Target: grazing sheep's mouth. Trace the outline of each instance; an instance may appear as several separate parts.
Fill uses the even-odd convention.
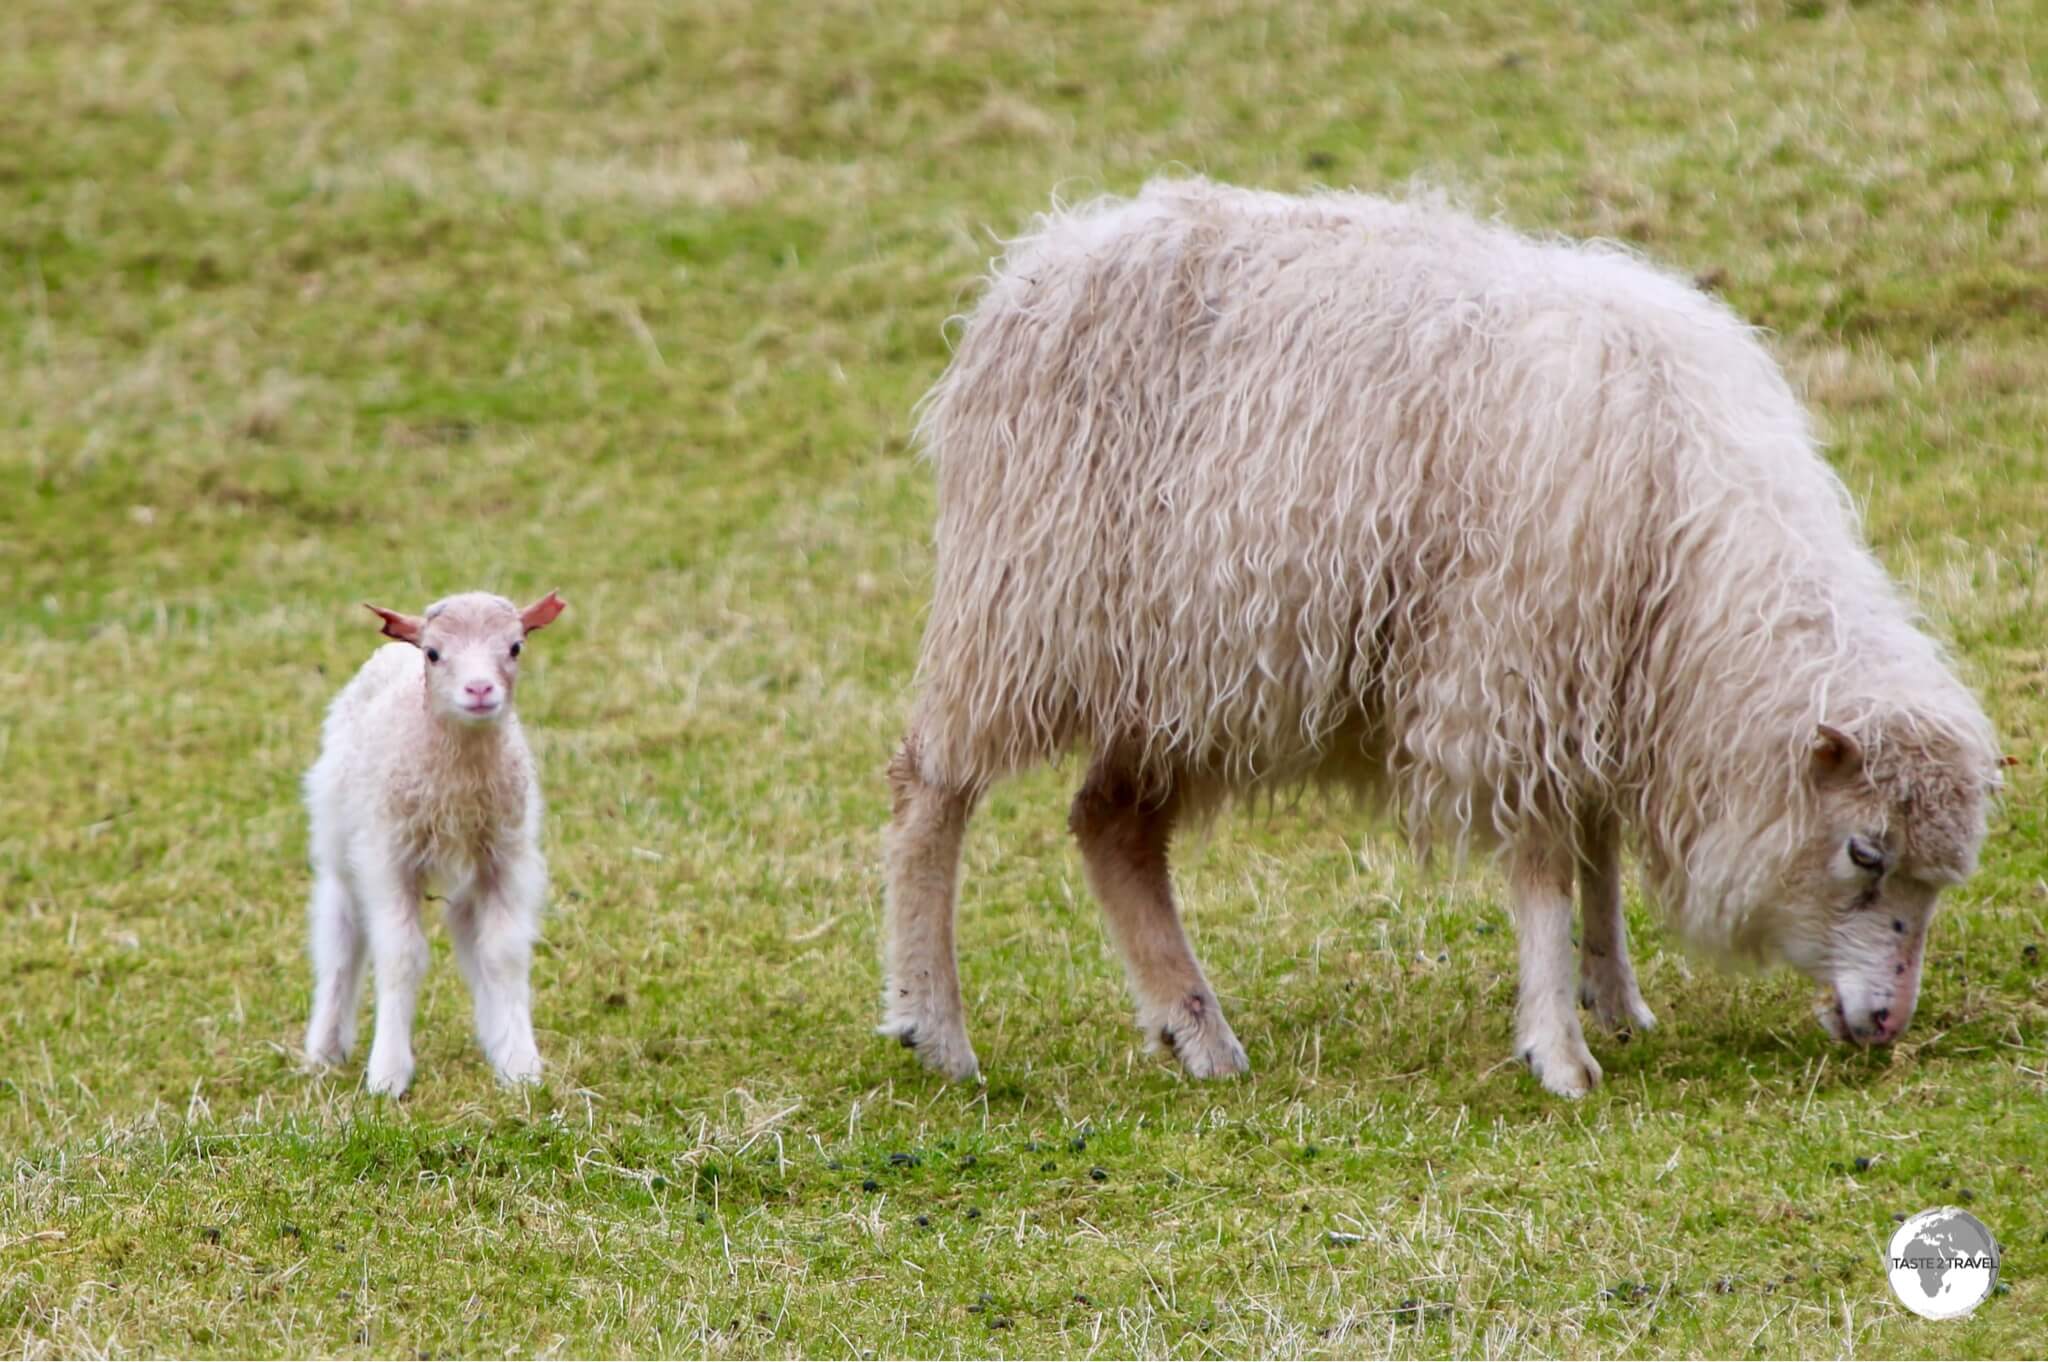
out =
[[[1892,1044],[1899,1032],[1886,1030],[1884,1024],[1889,1014],[1888,1008],[1871,1013],[1864,1025],[1858,1026],[1849,1021],[1838,990],[1828,986],[1816,1002],[1814,1012],[1817,1022],[1838,1042],[1866,1048],[1876,1048]]]
[[[1849,1025],[1839,994],[1833,987],[1827,987],[1814,1005],[1814,1015],[1821,1026],[1839,1043],[1855,1043],[1857,1039]]]
[[[485,718],[494,717],[502,707],[498,702],[492,702],[480,705],[465,704],[460,707],[462,713],[473,718]]]

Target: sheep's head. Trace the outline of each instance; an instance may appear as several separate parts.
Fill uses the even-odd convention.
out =
[[[553,621],[566,606],[554,591],[522,610],[503,597],[479,591],[448,597],[433,604],[420,616],[405,615],[373,605],[367,606],[382,619],[384,635],[418,647],[425,656],[424,680],[427,702],[437,717],[463,725],[489,725],[510,714],[520,655],[527,635]]]
[[[1985,833],[1986,802],[1998,783],[1990,759],[1951,738],[1906,729],[1870,734],[1881,739],[1873,751],[1843,731],[1823,726],[1813,751],[1814,802],[1807,837],[1784,868],[1775,902],[1757,917],[1769,951],[1807,973],[1828,991],[1815,1016],[1835,1039],[1867,1045],[1890,1043],[1904,1030],[1916,1006],[1927,932],[1941,892],[1972,874]]]

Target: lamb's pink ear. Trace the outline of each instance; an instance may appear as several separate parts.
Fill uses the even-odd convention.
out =
[[[1857,741],[1845,732],[1829,724],[1821,723],[1817,727],[1812,746],[1813,771],[1817,779],[1824,783],[1845,780],[1861,772],[1864,754]]]
[[[558,617],[566,607],[566,603],[560,598],[556,591],[551,590],[547,595],[525,608],[521,613],[521,620],[526,634],[544,627]]]
[[[2004,754],[1999,758],[1984,782],[1986,791],[1992,798],[2002,794],[2006,788],[2005,770],[2021,765],[2021,758],[2012,754]]]
[[[365,607],[380,617],[383,622],[382,633],[389,637],[418,647],[425,621],[421,617],[402,614],[365,602]]]

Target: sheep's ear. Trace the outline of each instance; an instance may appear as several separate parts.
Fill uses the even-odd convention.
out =
[[[1859,774],[1863,764],[1863,752],[1857,741],[1845,732],[1829,724],[1823,723],[1817,726],[1812,746],[1812,765],[1816,779],[1822,783],[1838,782]]]
[[[525,608],[521,613],[521,622],[527,634],[544,627],[558,617],[566,607],[566,603],[561,599],[556,591],[551,590],[547,595]]]
[[[366,602],[365,607],[380,617],[383,623],[382,632],[387,637],[418,646],[424,625],[423,618],[403,614]]]

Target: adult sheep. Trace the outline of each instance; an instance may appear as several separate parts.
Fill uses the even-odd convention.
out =
[[[1889,1043],[1909,1021],[1936,894],[1973,872],[1999,761],[1988,721],[1862,542],[1850,500],[1817,451],[1800,403],[1748,327],[1689,285],[1611,246],[1535,241],[1435,204],[1332,192],[1297,198],[1189,180],[1046,215],[1001,258],[921,416],[920,437],[939,469],[938,569],[908,733],[890,768],[884,1031],[955,1080],[978,1069],[964,1026],[952,935],[960,842],[975,800],[999,777],[1084,746],[1093,756],[1069,820],[1128,972],[1141,1026],[1198,1077],[1242,1071],[1247,1061],[1185,939],[1169,885],[1166,849],[1175,824],[1233,794],[1270,785],[1336,782],[1393,805],[1412,831],[1498,848],[1520,945],[1516,1051],[1551,1092],[1579,1097],[1599,1081],[1573,999],[1613,1030],[1651,1025],[1625,950],[1620,859],[1626,844],[1683,937],[1727,956],[1790,962],[1833,990],[1820,1018],[1839,1040]],[[1575,982],[1571,908],[1575,878],[1584,920]]]

